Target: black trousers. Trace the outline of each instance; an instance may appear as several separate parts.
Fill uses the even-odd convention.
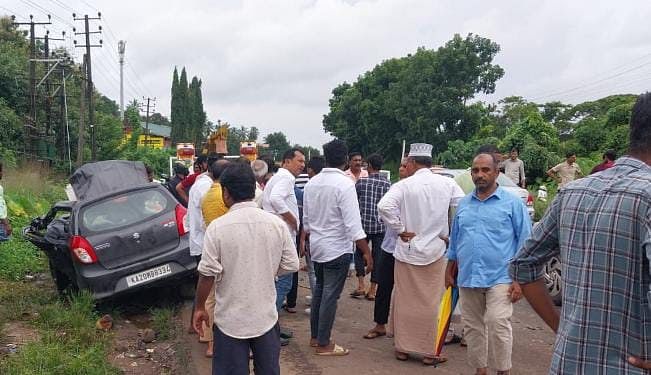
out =
[[[392,291],[394,286],[394,268],[395,258],[392,254],[382,250],[381,253],[379,264],[376,265],[378,272],[378,287],[375,300],[374,309],[374,321],[378,324],[387,324],[389,315]]]
[[[212,363],[212,375],[219,375],[228,374],[231,375],[249,375],[249,356],[250,350],[253,354],[254,370],[255,374],[274,375],[280,375],[279,357],[280,349],[280,339],[279,326],[277,323],[272,329],[261,336],[248,339],[237,339],[226,335],[217,328],[217,325],[213,326],[214,344],[214,351]]]
[[[371,251],[374,264],[378,264],[382,253],[381,245],[383,241],[385,233],[381,233],[377,234],[373,234],[367,235],[366,242],[371,244]],[[356,247],[354,259],[356,274],[357,277],[361,277],[365,276],[365,264],[362,252]],[[377,278],[376,265],[371,273],[371,282],[378,283]]]

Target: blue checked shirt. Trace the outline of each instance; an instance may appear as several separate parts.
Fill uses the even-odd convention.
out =
[[[379,216],[377,208],[377,204],[390,188],[391,184],[386,178],[378,173],[372,173],[366,178],[360,178],[356,184],[356,189],[359,203],[363,229],[366,234],[379,234],[385,232],[385,227]]]
[[[632,355],[651,361],[651,312],[647,295],[651,281],[649,273],[649,259],[651,248],[651,166],[631,157],[621,157],[614,167],[600,173],[569,183],[557,196],[538,225],[534,228],[532,238],[527,241],[511,264],[511,277],[524,284],[542,278],[544,264],[552,257],[561,255],[563,306],[549,374],[646,374],[647,372],[629,365],[626,358]]]

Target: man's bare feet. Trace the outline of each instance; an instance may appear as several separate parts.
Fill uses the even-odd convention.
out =
[[[316,338],[311,338],[310,341],[310,347],[317,347],[319,346],[318,341]]]

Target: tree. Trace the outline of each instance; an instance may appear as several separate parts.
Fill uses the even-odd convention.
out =
[[[457,139],[468,140],[477,131],[481,122],[482,112],[478,105],[466,105],[478,93],[492,93],[495,89],[495,82],[505,74],[501,67],[491,62],[499,50],[499,46],[488,39],[469,34],[465,39],[458,35],[437,50],[418,48],[414,55],[386,60],[361,76],[352,85],[344,82],[333,90],[333,96],[330,100],[330,110],[323,120],[324,129],[331,134],[346,141],[350,149],[357,149],[364,153],[379,152],[390,157],[398,158],[402,139],[412,142],[427,142],[434,145],[434,152],[444,151],[449,140]]]
[[[181,141],[183,137],[182,131],[181,114],[181,105],[179,99],[179,80],[177,68],[174,68],[173,76],[171,92],[171,123],[172,127],[171,132],[171,140],[173,144],[177,143]]]
[[[156,113],[151,114],[149,119],[151,123],[153,123],[161,125],[170,126],[171,124],[169,119],[160,113],[156,112]]]
[[[558,130],[551,124],[543,120],[542,115],[537,112],[530,114],[525,118],[509,129],[506,136],[500,144],[500,148],[505,151],[515,147],[520,150],[520,158],[524,161],[527,172],[527,178],[532,181],[539,177],[544,177],[546,172],[558,159],[558,154],[560,143]]]
[[[178,89],[179,115],[178,121],[175,125],[180,127],[179,133],[183,141],[187,142],[192,139],[192,133],[190,130],[189,123],[190,119],[189,112],[189,96],[187,76],[186,71],[184,66],[181,72]]]
[[[264,139],[264,142],[269,145],[268,151],[275,161],[277,161],[281,158],[283,153],[291,148],[290,144],[286,137],[284,133],[280,132],[269,133]]]
[[[191,81],[188,92],[188,112],[187,114],[190,137],[197,146],[206,137],[206,115],[203,106],[201,90],[201,81],[195,76]]]
[[[248,128],[244,126],[238,127],[228,127],[227,150],[230,155],[240,155],[240,150],[241,142],[252,141],[257,141],[259,132],[257,128],[255,127]]]
[[[302,149],[307,160],[310,157],[316,156],[320,156],[322,152],[318,149],[314,147],[306,145],[304,146],[298,145],[300,144],[296,144],[292,147]]]

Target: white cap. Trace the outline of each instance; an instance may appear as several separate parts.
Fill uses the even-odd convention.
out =
[[[414,144],[410,144],[410,151],[408,155],[410,157],[432,157],[432,152],[433,146],[429,144],[423,143],[412,143]]]

